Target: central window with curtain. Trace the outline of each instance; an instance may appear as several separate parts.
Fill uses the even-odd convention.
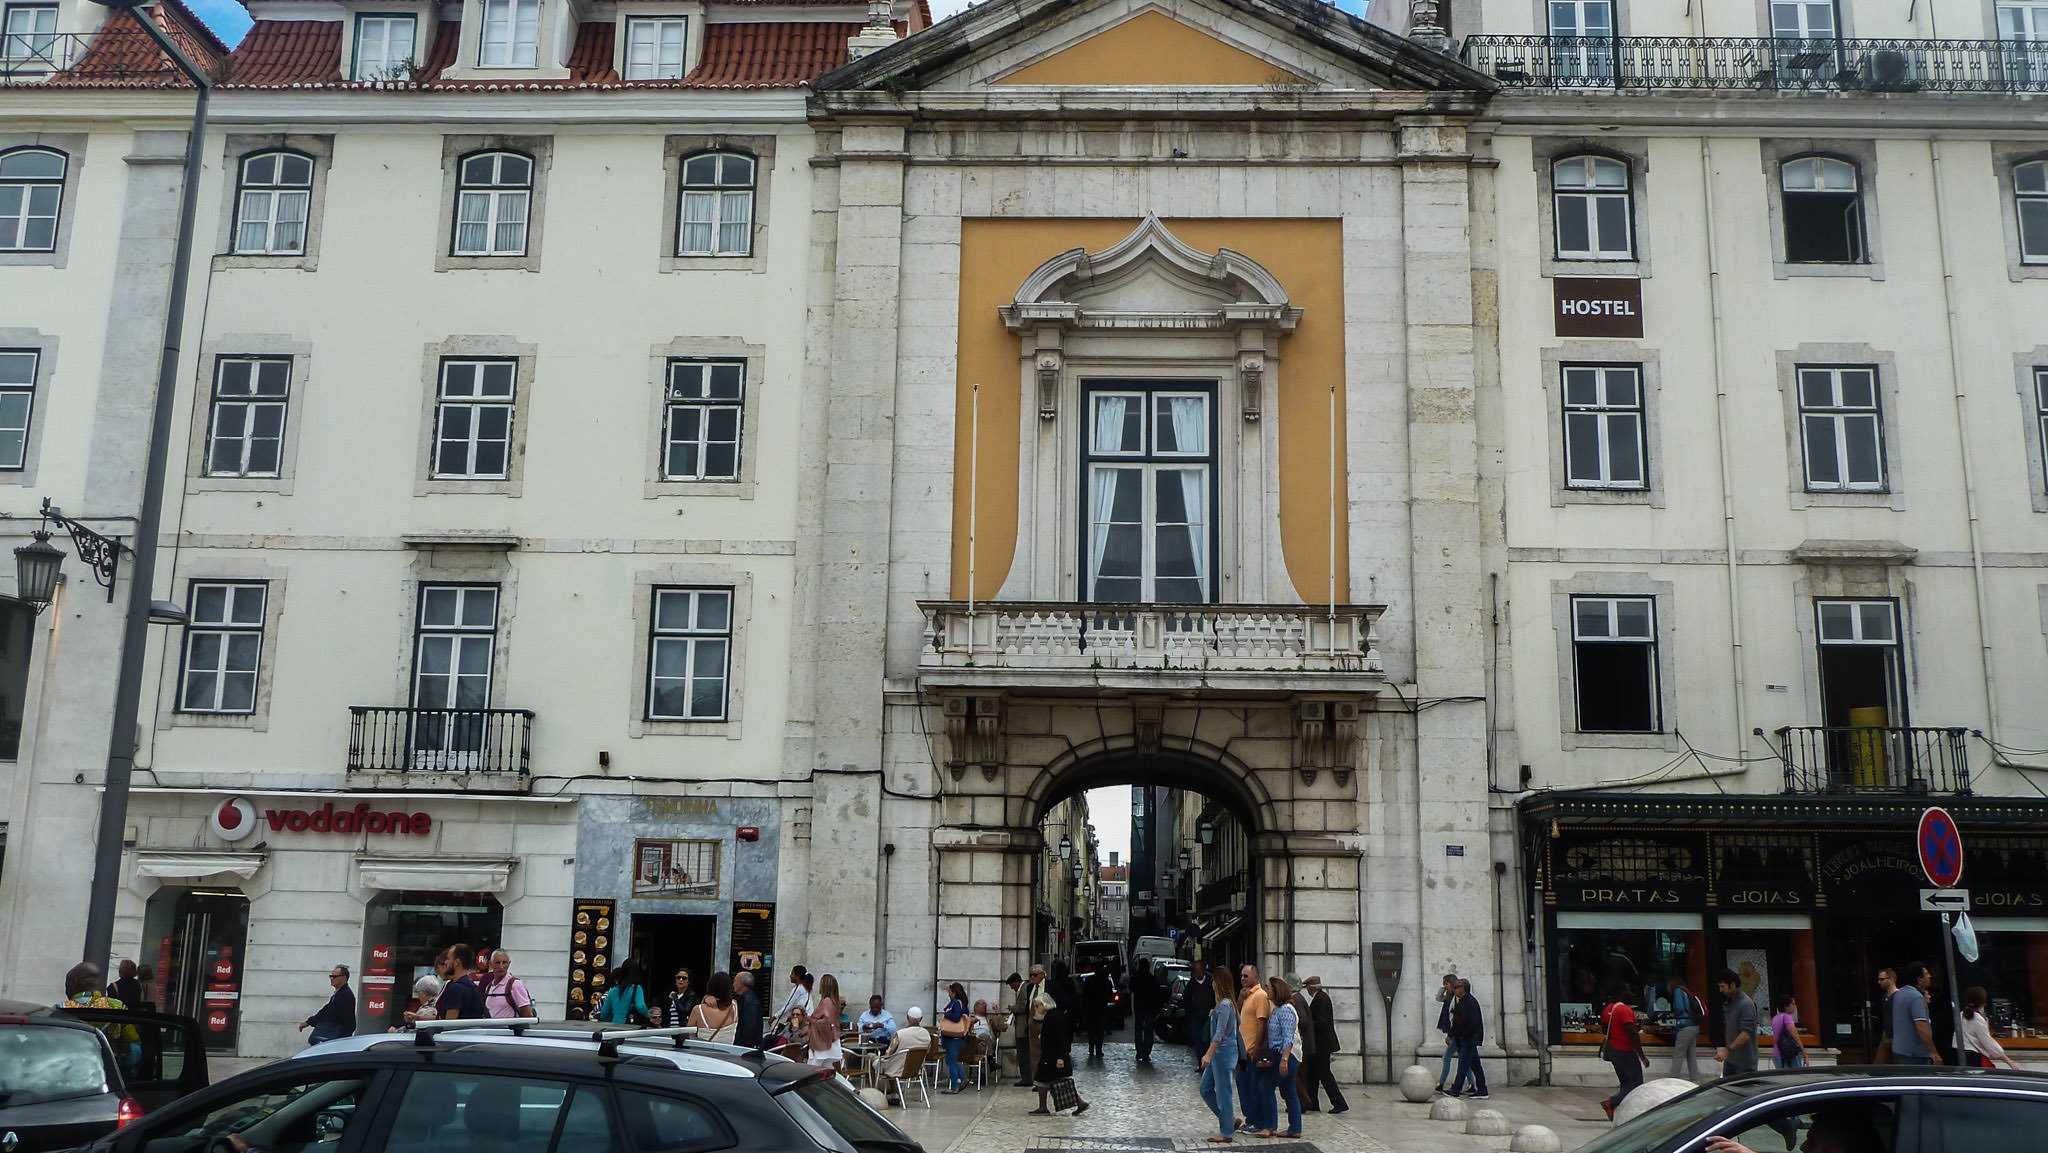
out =
[[[1087,451],[1083,499],[1084,596],[1090,601],[1129,603],[1206,603],[1215,600],[1214,386],[1195,382],[1100,382],[1086,387]]]

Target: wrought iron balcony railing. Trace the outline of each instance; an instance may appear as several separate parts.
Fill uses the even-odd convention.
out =
[[[1735,90],[1802,93],[1954,93],[2012,95],[2048,92],[2048,42],[1996,40],[1731,38],[1719,37],[1612,37],[1475,35],[1465,39],[1461,55],[1466,64],[1497,79],[1504,87],[1579,90]]]
[[[984,667],[1023,669],[1196,669],[1215,672],[1297,670],[1383,672],[1376,626],[1384,605],[1322,606],[1160,605],[1018,602],[922,602],[927,621],[921,664],[925,669]]]
[[[1788,727],[1777,730],[1787,793],[1966,795],[1971,791],[1964,729],[1913,727]]]
[[[143,30],[118,28],[89,33],[17,32],[0,34],[0,86],[21,85],[89,86],[146,83],[189,88],[189,84]]]
[[[352,706],[348,766],[351,772],[430,772],[472,774],[526,774],[530,767],[530,727],[535,713],[524,709],[431,709],[400,707]]]

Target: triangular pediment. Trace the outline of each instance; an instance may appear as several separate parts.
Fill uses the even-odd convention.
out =
[[[812,87],[821,94],[864,91],[1020,95],[1037,89],[1117,91],[1172,88],[1176,90],[1491,93],[1495,82],[1442,54],[1318,0],[989,0],[821,77]]]
[[[1094,87],[1299,85],[1305,81],[1280,65],[1154,9],[1147,9],[989,82],[999,85],[1090,86]]]

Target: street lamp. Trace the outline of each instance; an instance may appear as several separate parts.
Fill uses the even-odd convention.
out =
[[[108,758],[97,833],[96,856],[85,925],[83,959],[106,968],[110,957],[135,749],[148,626],[157,607],[151,601],[158,539],[162,528],[163,500],[182,342],[207,110],[212,81],[147,13],[139,11],[140,0],[97,0],[110,8],[128,10],[136,24],[197,91],[187,144],[173,264],[166,306],[141,504],[136,522],[129,593],[125,615],[120,663],[111,718]]]
[[[1191,858],[1190,852],[1184,849],[1179,852],[1179,867],[1184,873],[1190,868]]]
[[[1198,825],[1198,840],[1204,846],[1208,846],[1214,843],[1215,827],[1213,823],[1205,820]]]
[[[1067,860],[1071,858],[1073,853],[1073,845],[1070,837],[1063,835],[1059,844],[1058,849],[1059,855],[1062,860]]]

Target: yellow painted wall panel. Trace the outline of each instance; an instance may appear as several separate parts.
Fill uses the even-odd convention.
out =
[[[1235,86],[1300,84],[1302,80],[1286,70],[1158,12],[1147,12],[1051,55],[992,83],[1026,85],[1140,86]]]

